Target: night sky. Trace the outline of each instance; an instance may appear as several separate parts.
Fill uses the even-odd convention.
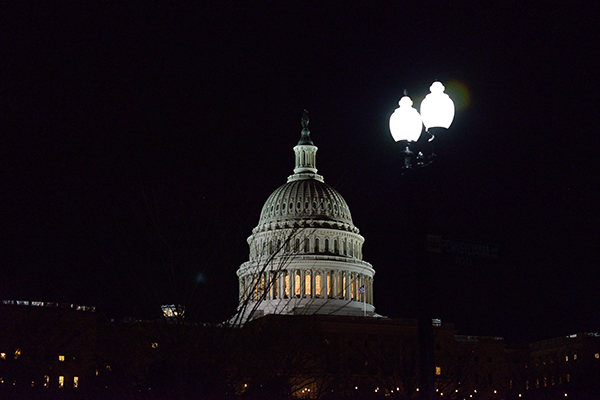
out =
[[[95,2],[91,4],[2,6],[0,17],[0,229],[0,298],[95,304],[109,318],[158,316],[161,303],[185,304],[191,319],[222,322],[234,313],[237,303],[237,267],[248,258],[247,238],[257,223],[264,200],[293,173],[293,148],[300,136],[302,110],[308,109],[319,174],[343,195],[365,240],[363,255],[376,268],[375,303],[378,313],[392,317],[414,317],[422,286],[417,268],[407,260],[426,234],[499,245],[499,260],[479,260],[471,265],[433,264],[429,285],[436,315],[457,325],[460,333],[499,336],[516,342],[600,329],[598,137],[595,121],[600,109],[596,62],[598,5],[573,10],[570,2],[477,2],[467,5],[431,2],[353,2],[316,5],[298,2],[206,2],[193,6],[148,5],[143,2]],[[442,81],[456,105],[456,116],[432,169],[412,176],[402,175],[400,149],[389,134],[388,120],[405,88],[417,106],[435,79]]]

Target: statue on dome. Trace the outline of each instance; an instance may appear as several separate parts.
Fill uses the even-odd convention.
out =
[[[305,109],[303,113],[303,115],[301,119],[301,123],[303,128],[303,130],[308,130],[309,118],[309,114],[307,110]]]

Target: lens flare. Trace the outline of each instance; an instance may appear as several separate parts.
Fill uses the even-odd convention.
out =
[[[445,91],[455,103],[455,107],[457,111],[463,110],[468,108],[470,103],[471,94],[468,88],[464,83],[457,80],[452,80],[444,84],[446,88]]]

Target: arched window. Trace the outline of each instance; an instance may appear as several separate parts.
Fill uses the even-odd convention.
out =
[[[308,297],[312,296],[311,279],[311,275],[310,271],[306,271],[305,276],[305,295]]]
[[[332,272],[328,272],[330,273],[327,273],[327,296],[331,297],[332,296],[333,288],[333,281],[331,276]]]
[[[294,250],[295,252],[299,252],[300,250],[300,239],[298,238],[296,238],[295,242],[295,246]]]
[[[319,253],[319,238],[315,238],[315,253]]]
[[[294,279],[294,291],[296,296],[299,297],[301,292],[301,281],[300,276],[298,272],[296,272]]]
[[[329,239],[327,238],[325,238],[324,245],[324,252],[327,253],[329,252]]]
[[[305,238],[304,247],[304,251],[305,253],[309,253],[310,250],[309,245],[310,247],[310,242],[309,238]]]
[[[284,292],[285,298],[289,298],[290,292],[290,279],[289,274],[286,273],[285,275],[284,282]]]
[[[337,239],[334,239],[334,252],[335,254],[339,254],[338,241]]]

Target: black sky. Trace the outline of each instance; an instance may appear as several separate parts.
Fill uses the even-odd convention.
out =
[[[516,341],[600,329],[598,166],[598,139],[593,124],[600,110],[596,58],[598,5],[574,10],[568,2],[484,2],[451,4],[392,2],[313,5],[297,2],[217,2],[193,6],[114,2],[79,5],[2,6],[0,30],[0,114],[3,132],[1,185],[2,231],[0,297],[98,305],[110,316],[149,317],[163,302],[185,303],[191,315],[203,321],[222,321],[234,312],[237,301],[237,267],[247,259],[246,238],[257,223],[262,204],[293,170],[293,147],[298,141],[303,108],[311,113],[311,135],[318,148],[317,166],[327,181],[342,193],[365,240],[364,256],[376,269],[375,304],[379,313],[393,317],[414,316],[418,272],[406,264],[407,247],[415,231],[500,245],[500,261],[470,267],[446,265],[436,269],[433,283],[438,313],[465,333],[505,336]],[[457,104],[457,115],[436,167],[414,182],[399,173],[400,155],[386,125],[405,88],[417,105],[437,78]]]

